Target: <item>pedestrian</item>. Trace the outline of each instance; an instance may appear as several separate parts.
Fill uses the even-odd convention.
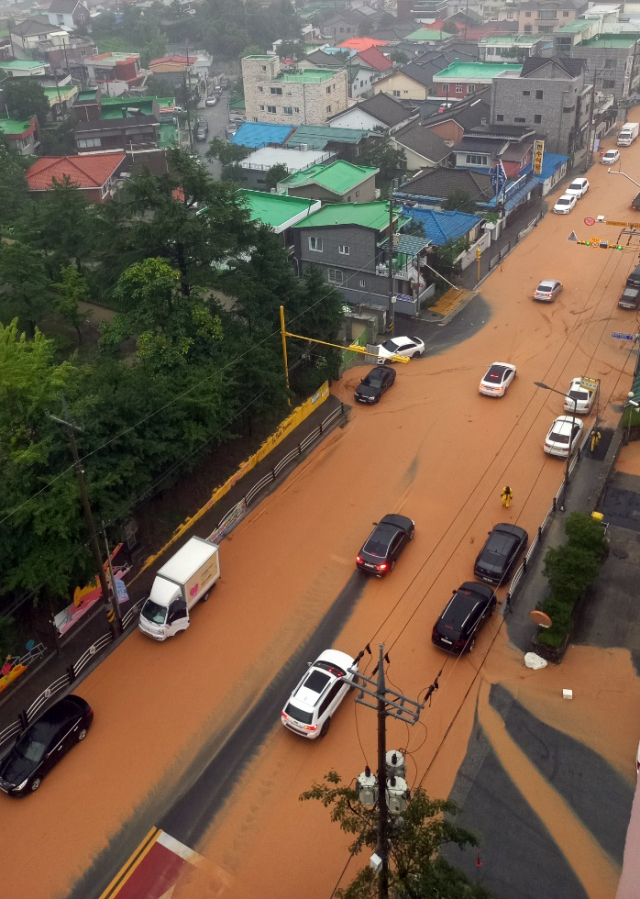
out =
[[[590,445],[591,453],[593,453],[599,442],[602,436],[601,432],[597,429],[593,429],[591,437],[591,443]]]
[[[503,505],[507,508],[509,508],[510,503],[513,497],[513,492],[509,486],[505,486],[501,493],[501,500]]]

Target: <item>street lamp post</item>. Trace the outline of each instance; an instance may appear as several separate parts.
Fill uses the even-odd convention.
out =
[[[566,399],[570,399],[573,403],[572,419],[565,473],[565,490],[564,490],[561,510],[564,511],[565,500],[570,480],[570,466],[572,453],[571,451],[576,420],[577,400],[564,393],[541,382],[533,382],[536,386],[562,396]]]

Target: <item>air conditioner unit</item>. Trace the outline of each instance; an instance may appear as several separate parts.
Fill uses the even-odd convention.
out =
[[[303,143],[299,145],[299,150],[302,151],[306,151],[309,149],[307,144]]]

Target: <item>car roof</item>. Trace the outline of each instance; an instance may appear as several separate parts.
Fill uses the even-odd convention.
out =
[[[557,279],[545,279],[540,281],[538,286],[539,288],[543,286],[554,286],[560,283]]]
[[[518,526],[507,523],[499,523],[492,528],[492,532],[498,532],[504,534],[509,534],[519,538],[528,537],[528,534],[526,530]]]

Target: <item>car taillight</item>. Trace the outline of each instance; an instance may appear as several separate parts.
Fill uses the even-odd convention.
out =
[[[360,563],[360,565],[363,561],[362,557],[358,555],[356,559],[357,563]]]
[[[455,649],[462,649],[465,647],[466,641],[462,640],[458,640],[454,642],[453,647]]]
[[[388,566],[387,563],[381,563],[376,566],[376,570],[381,571],[382,571],[386,570]]]

